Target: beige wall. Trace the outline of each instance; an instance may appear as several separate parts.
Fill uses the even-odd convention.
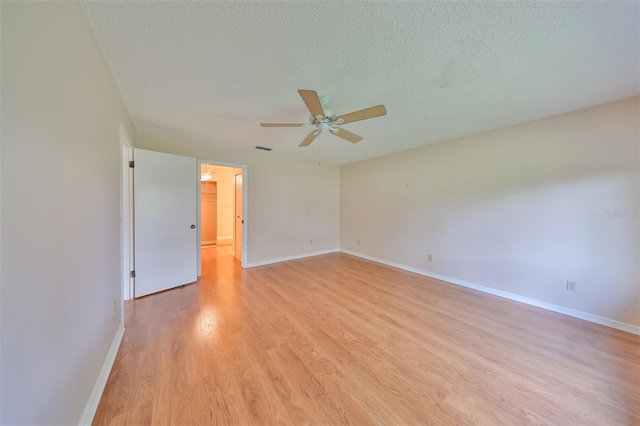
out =
[[[78,2],[6,2],[2,1],[1,7],[1,140],[2,146],[1,171],[1,307],[0,424],[78,424],[121,321],[119,190],[119,123],[124,124],[132,138],[136,133]],[[117,312],[113,314],[113,300],[117,301]]]
[[[277,157],[272,153],[250,149],[236,149],[210,143],[139,133],[136,147],[193,157],[205,160],[248,165],[248,172],[243,177],[244,190],[248,192],[248,216],[244,218],[248,241],[247,247],[242,248],[247,252],[249,264],[317,252],[337,249],[339,234],[339,207],[340,167],[312,162]]]
[[[640,325],[639,244],[639,98],[621,101],[343,166],[341,170],[341,248],[437,274],[634,325]],[[565,290],[567,279],[579,283],[575,294]],[[608,211],[630,212],[630,216],[609,217]],[[427,262],[427,253],[433,254],[433,262]]]

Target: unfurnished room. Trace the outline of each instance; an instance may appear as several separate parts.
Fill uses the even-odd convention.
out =
[[[427,425],[640,425],[640,1],[370,1],[1,1],[0,19],[0,424],[5,425]]]

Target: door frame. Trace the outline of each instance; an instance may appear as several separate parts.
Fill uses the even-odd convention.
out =
[[[130,276],[130,272],[134,270],[134,224],[133,217],[134,213],[133,194],[133,169],[129,167],[129,162],[134,160],[134,147],[130,137],[124,126],[120,123],[120,203],[121,255],[121,308],[122,320],[124,324],[124,301],[132,298],[133,293],[134,279]]]
[[[215,166],[229,167],[242,169],[243,179],[242,187],[243,209],[243,218],[244,222],[242,240],[242,252],[241,267],[244,268],[248,264],[247,247],[248,234],[247,230],[248,206],[248,166],[244,164],[224,162],[213,160],[197,159],[198,176],[200,176],[201,170],[201,166],[204,164],[209,164]],[[199,186],[198,186],[197,195],[197,216],[198,230],[199,230],[197,238],[197,259],[198,269],[197,274],[199,278],[202,274],[201,267],[201,191]],[[200,180],[198,179],[197,184],[200,185]]]

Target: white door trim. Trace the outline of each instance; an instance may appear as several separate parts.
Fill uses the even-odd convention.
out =
[[[211,160],[197,159],[198,174],[200,172],[202,164],[208,164],[218,166],[237,168],[242,169],[243,179],[242,189],[243,191],[243,218],[244,222],[242,240],[242,254],[241,265],[244,269],[248,262],[248,246],[247,242],[248,238],[248,226],[247,228],[248,218],[248,166],[244,164],[232,163]],[[201,266],[201,233],[198,231],[197,246],[198,277],[202,275]],[[201,194],[200,187],[198,187],[197,194],[197,219],[199,228],[201,231]],[[200,181],[198,179],[198,185],[200,185]]]
[[[124,126],[120,124],[120,146],[121,150],[120,173],[120,181],[121,185],[120,192],[121,249],[121,279],[122,291],[121,306],[122,320],[124,324],[124,301],[133,298],[133,291],[134,279],[129,276],[134,267],[133,208],[133,172],[129,165],[129,161],[133,161],[133,144]]]

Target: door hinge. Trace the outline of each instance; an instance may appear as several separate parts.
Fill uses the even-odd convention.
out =
[[[135,161],[129,161],[129,166],[130,168],[134,168],[135,163],[133,162]]]
[[[137,277],[136,276],[136,272],[135,271],[131,271],[130,273],[130,277],[133,278]]]

